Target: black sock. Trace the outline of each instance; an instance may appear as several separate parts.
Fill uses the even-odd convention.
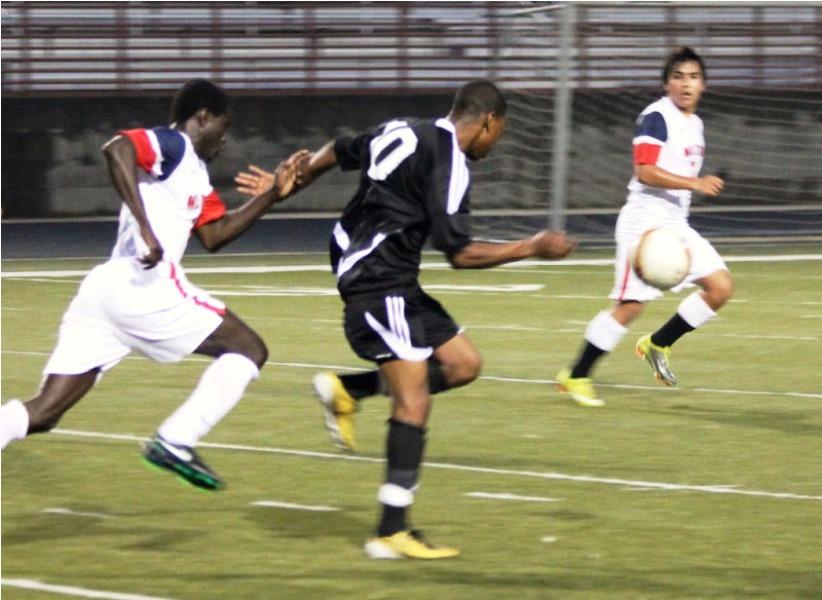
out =
[[[429,392],[432,395],[440,393],[449,389],[441,363],[434,358],[428,358],[428,370]]]
[[[658,346],[663,347],[671,346],[681,337],[687,333],[696,329],[690,325],[677,313],[651,336],[651,342]]]
[[[571,372],[571,378],[583,378],[588,376],[596,361],[607,352],[594,345],[586,340],[582,350]]]
[[[338,376],[346,390],[355,400],[359,400],[365,397],[379,394],[383,392],[383,384],[378,370],[363,373],[347,374]]]
[[[386,482],[411,491],[417,482],[425,444],[425,429],[392,419],[389,419],[389,429],[386,446],[387,463]],[[406,522],[406,513],[409,507],[400,507],[383,504],[381,521],[377,531],[378,536],[390,536],[397,532],[408,528]]]

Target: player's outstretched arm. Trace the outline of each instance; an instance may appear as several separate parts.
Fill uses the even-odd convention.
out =
[[[458,252],[449,256],[449,260],[454,267],[461,269],[475,269],[491,267],[532,257],[552,259],[561,259],[571,253],[577,246],[576,240],[568,237],[564,233],[545,230],[525,239],[516,241],[497,243],[473,241],[464,247]]]
[[[641,183],[654,187],[668,189],[685,189],[709,196],[717,196],[725,186],[722,178],[712,175],[697,177],[683,177],[672,173],[655,165],[643,164],[635,166],[635,172],[638,179]]]
[[[337,164],[337,159],[334,148],[334,141],[332,140],[316,151],[303,154],[296,164],[296,179],[292,194],[310,185],[314,180]],[[237,186],[237,191],[252,197],[267,192],[274,183],[274,174],[252,164],[248,167],[249,171],[238,172],[234,179]]]
[[[293,154],[287,159],[281,162],[271,176],[271,182],[264,191],[256,195],[240,207],[227,212],[224,216],[199,227],[195,232],[205,249],[211,252],[215,252],[236,238],[246,230],[269,209],[271,205],[284,199],[293,191],[296,181],[297,164],[308,151],[302,150]]]
[[[149,223],[138,187],[136,151],[131,141],[119,135],[113,138],[103,146],[103,151],[108,167],[109,174],[116,190],[133,215],[139,225],[141,236],[146,246],[146,252],[139,260],[147,270],[154,267],[162,260],[164,251]]]

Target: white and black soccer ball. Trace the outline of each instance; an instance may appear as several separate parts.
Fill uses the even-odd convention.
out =
[[[691,257],[682,234],[676,227],[663,226],[645,231],[642,235],[631,257],[631,265],[638,276],[646,283],[660,290],[667,290],[681,283],[690,271]]]

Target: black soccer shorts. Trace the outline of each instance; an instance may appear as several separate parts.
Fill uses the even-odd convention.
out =
[[[357,355],[364,359],[379,363],[397,359],[415,361],[427,360],[434,350],[458,334],[461,330],[441,304],[420,289],[400,292],[388,292],[384,295],[355,298],[347,302],[344,311],[344,329],[348,342]]]

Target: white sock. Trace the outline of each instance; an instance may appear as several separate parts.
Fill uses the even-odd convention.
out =
[[[585,332],[585,340],[604,351],[609,352],[613,351],[627,332],[628,328],[620,324],[609,311],[600,311],[589,323]]]
[[[259,369],[251,360],[241,354],[229,353],[219,357],[205,370],[196,388],[189,397],[158,429],[159,435],[172,444],[193,447],[235,406],[242,396],[248,384],[259,376]]]
[[[699,292],[694,292],[683,300],[678,307],[677,312],[690,326],[696,329],[711,319],[716,316],[716,312],[706,303]]]
[[[27,410],[21,401],[14,399],[0,407],[0,443],[1,441],[0,449],[5,448],[11,441],[23,439],[27,435],[29,423],[29,416]]]

